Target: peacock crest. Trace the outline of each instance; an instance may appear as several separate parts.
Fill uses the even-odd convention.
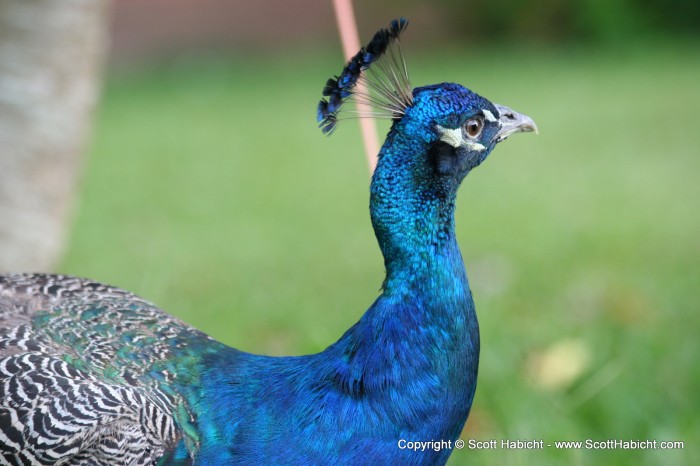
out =
[[[413,103],[413,94],[405,61],[399,39],[400,34],[408,27],[408,20],[401,18],[392,21],[389,27],[381,29],[375,33],[373,39],[348,61],[341,74],[328,80],[322,92],[324,98],[319,102],[317,119],[324,134],[331,134],[340,118],[384,118],[391,119],[400,118]],[[348,110],[343,104],[349,101],[366,104],[371,107],[371,111]]]

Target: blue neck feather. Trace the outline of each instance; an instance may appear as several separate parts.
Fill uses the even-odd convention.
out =
[[[467,278],[454,231],[454,205],[456,188],[430,182],[429,166],[423,162],[433,142],[399,123],[394,125],[381,152],[371,189],[370,209],[373,225],[385,260],[386,276],[382,293],[360,320],[328,349],[315,355],[276,358],[254,355],[227,348],[206,356],[200,385],[185,387],[199,426],[208,435],[199,439],[198,464],[365,464],[370,457],[372,464],[445,464],[451,450],[414,452],[396,447],[398,440],[456,440],[468,415],[475,389],[479,350],[478,326]],[[180,444],[169,460],[186,456],[186,445]]]
[[[337,349],[353,355],[348,362],[354,386],[360,376],[365,390],[395,400],[405,417],[403,429],[411,426],[435,438],[454,440],[465,422],[475,389],[479,347],[478,325],[464,265],[454,232],[454,211],[456,191],[439,182],[424,182],[433,179],[424,161],[433,142],[428,134],[422,137],[399,122],[392,129],[381,152],[371,186],[370,211],[373,225],[385,261],[386,275],[382,294],[357,324],[333,346]]]

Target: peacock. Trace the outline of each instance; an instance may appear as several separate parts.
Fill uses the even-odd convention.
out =
[[[346,65],[339,76],[328,79],[316,110],[320,129],[329,135],[345,117],[391,118],[391,127],[379,154],[370,189],[370,217],[384,260],[386,275],[378,297],[355,325],[321,353],[277,358],[249,353],[224,345],[128,291],[79,277],[43,274],[13,274],[0,276],[0,465],[444,465],[468,417],[476,387],[480,344],[475,308],[455,232],[454,217],[456,193],[465,176],[485,160],[496,144],[516,132],[537,131],[532,119],[482,97],[459,84],[445,83],[411,88],[399,40],[408,23],[402,18],[381,29]],[[372,104],[371,114],[357,115],[345,105],[351,100]],[[450,441],[422,449],[407,447],[418,441]]]

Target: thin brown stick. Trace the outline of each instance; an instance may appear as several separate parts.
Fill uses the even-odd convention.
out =
[[[334,7],[341,40],[346,60],[349,60],[360,48],[360,43],[352,4],[352,0],[333,0]],[[375,124],[372,119],[362,118],[360,122],[365,151],[371,175],[376,167],[379,148],[378,134]],[[371,106],[361,102],[356,102],[358,112],[366,112],[369,114],[372,110]],[[369,94],[363,83],[357,83],[357,91],[361,93]]]

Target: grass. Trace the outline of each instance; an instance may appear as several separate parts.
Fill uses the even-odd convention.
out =
[[[408,57],[415,85],[449,80],[463,83],[490,99],[531,115],[540,126],[541,136],[517,135],[497,149],[483,166],[468,176],[458,199],[457,227],[480,318],[482,345],[479,385],[464,439],[514,439],[572,440],[641,439],[685,441],[685,450],[463,450],[453,453],[450,465],[601,464],[699,464],[699,367],[700,199],[699,61],[695,44],[661,44],[613,50],[454,50]],[[352,325],[375,298],[383,276],[382,261],[367,217],[368,179],[356,123],[346,121],[330,139],[322,136],[315,126],[314,107],[326,76],[339,71],[334,54],[309,52],[254,60],[236,57],[183,62],[116,76],[107,84],[86,169],[71,243],[61,270],[129,288],[222,341],[248,351],[280,355],[321,351]]]

